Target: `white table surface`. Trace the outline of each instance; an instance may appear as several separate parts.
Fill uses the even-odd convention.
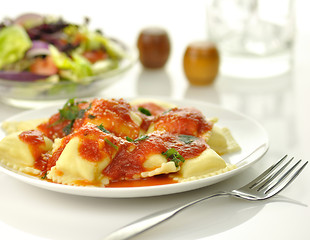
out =
[[[309,143],[310,129],[310,66],[309,62],[310,46],[309,10],[310,4],[305,1],[297,1],[297,27],[294,68],[290,74],[272,79],[261,79],[256,81],[244,80],[234,80],[220,75],[213,86],[195,87],[188,84],[183,72],[182,59],[186,46],[190,41],[206,38],[206,1],[124,1],[59,1],[23,1],[9,0],[0,7],[0,16],[14,16],[18,13],[29,12],[57,13],[66,16],[67,19],[80,21],[82,16],[91,16],[93,26],[101,26],[106,33],[126,41],[135,47],[137,36],[141,28],[152,25],[162,26],[168,30],[171,39],[172,50],[169,60],[165,68],[153,71],[143,69],[138,62],[119,82],[99,94],[103,97],[163,96],[178,99],[191,99],[214,103],[241,112],[258,120],[267,131],[270,139],[270,148],[263,158],[241,174],[216,185],[188,192],[158,197],[118,199],[83,197],[53,192],[27,185],[0,172],[0,239],[49,239],[66,240],[99,239],[116,229],[152,212],[181,203],[187,202],[222,189],[231,189],[239,186],[253,178],[272,162],[287,153],[306,160],[310,159]],[[231,198],[218,198],[207,201],[186,210],[167,222],[133,239],[239,239],[269,239],[298,240],[309,239],[310,199],[309,187],[310,181],[310,166],[294,182],[278,196],[265,202],[248,202]],[[19,109],[0,103],[0,121],[23,111]]]

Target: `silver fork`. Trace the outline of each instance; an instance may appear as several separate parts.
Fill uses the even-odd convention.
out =
[[[255,179],[241,188],[235,190],[223,192],[219,192],[209,196],[205,197],[199,199],[178,207],[172,209],[168,209],[151,214],[117,230],[103,239],[106,240],[123,240],[128,239],[151,228],[160,223],[172,217],[184,209],[195,204],[217,196],[231,196],[253,201],[267,199],[275,195],[281,191],[293,181],[307,165],[308,161],[300,166],[302,160],[297,161],[294,165],[290,167],[285,171],[284,170],[290,165],[294,158],[292,158],[287,161],[287,155],[286,155],[266,170]]]

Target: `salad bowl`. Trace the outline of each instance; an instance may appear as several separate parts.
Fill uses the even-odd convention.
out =
[[[75,97],[89,97],[94,95],[99,91],[114,83],[128,70],[132,67],[137,60],[137,52],[121,41],[106,36],[99,30],[93,31],[88,28],[89,19],[85,19],[85,23],[80,25],[68,22],[59,17],[45,16],[33,13],[28,13],[13,19],[4,19],[0,24],[0,100],[5,103],[24,108],[33,108]]]

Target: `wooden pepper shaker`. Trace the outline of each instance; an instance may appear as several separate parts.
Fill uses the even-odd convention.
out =
[[[218,74],[220,61],[220,57],[216,45],[211,42],[207,41],[197,41],[189,44],[186,49],[183,60],[183,65],[185,74],[189,82],[194,85],[207,85],[213,83],[216,78]]]
[[[170,41],[167,33],[164,29],[156,27],[149,27],[142,30],[139,35],[138,39],[137,44],[139,51],[139,57],[140,61],[144,67],[149,68],[159,68],[163,67],[166,63],[168,59],[170,52]]]

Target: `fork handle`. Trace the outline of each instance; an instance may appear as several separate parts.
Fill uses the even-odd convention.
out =
[[[117,230],[106,237],[102,240],[123,240],[128,239],[149,229],[169,219],[184,209],[195,204],[208,199],[219,196],[229,195],[229,193],[227,192],[219,192],[212,195],[196,200],[178,207],[164,210],[151,214],[136,221]]]

